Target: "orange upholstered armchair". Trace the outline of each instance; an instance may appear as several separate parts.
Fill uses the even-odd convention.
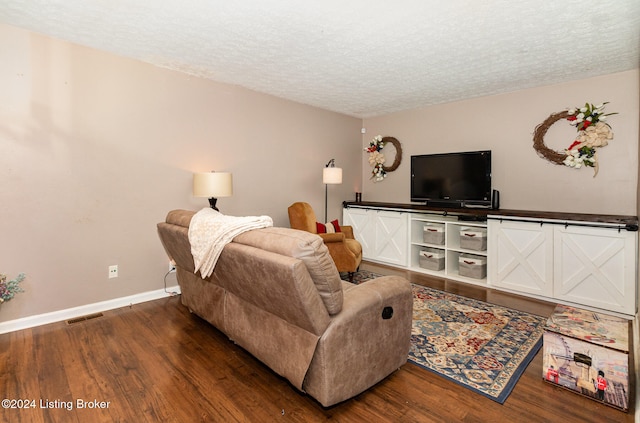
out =
[[[317,226],[318,221],[312,208],[308,203],[302,202],[296,202],[288,208],[289,219],[291,228],[310,232],[319,235],[323,240],[339,272],[348,272],[351,279],[358,268],[362,259],[362,245],[353,237],[353,228],[350,226],[340,226],[341,232],[329,233],[318,233]]]

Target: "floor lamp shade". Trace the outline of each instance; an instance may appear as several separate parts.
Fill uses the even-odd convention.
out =
[[[332,167],[324,167],[323,170],[323,184],[342,184],[342,168]]]

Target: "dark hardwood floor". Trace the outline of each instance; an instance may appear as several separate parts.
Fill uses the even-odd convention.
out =
[[[231,421],[264,422],[279,421],[316,422],[329,420],[345,422],[634,422],[635,405],[625,413],[542,381],[542,351],[535,357],[504,404],[498,404],[410,363],[371,389],[348,401],[327,409],[297,390],[207,323],[190,313],[180,303],[179,297],[171,297],[106,312],[104,316],[69,325],[62,322],[16,332],[0,335],[0,390],[2,398],[17,400],[11,404],[29,408],[0,408],[0,422],[212,422]],[[554,305],[472,286],[365,263],[363,268],[385,274],[401,274],[416,283],[545,316],[552,312]],[[630,398],[636,398],[633,387]]]

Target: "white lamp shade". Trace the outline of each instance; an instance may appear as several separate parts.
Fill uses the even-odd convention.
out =
[[[227,172],[209,172],[205,173],[195,173],[193,180],[193,195],[196,197],[205,197],[209,198],[214,197],[230,197],[233,193],[232,173]]]
[[[324,167],[323,170],[323,184],[342,184],[342,168],[332,167]]]

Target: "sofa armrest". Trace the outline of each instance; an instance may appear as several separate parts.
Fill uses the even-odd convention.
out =
[[[346,235],[344,236],[348,239],[355,239],[353,232],[353,227],[351,226],[345,225],[347,226],[341,226],[341,231]]]
[[[404,335],[400,337],[403,344],[408,348],[410,341],[413,305],[413,298],[411,284],[404,278],[397,276],[383,276],[349,288],[344,291],[343,310],[333,318],[325,335],[334,330],[339,331],[332,336],[345,335],[342,329],[352,325],[358,326],[363,337],[359,342],[368,339],[373,340],[377,330],[389,329],[389,326],[394,325],[393,330],[404,329]],[[383,316],[383,312],[386,307],[391,307],[394,312],[390,318]],[[376,349],[380,344],[379,340],[387,338],[383,336],[375,341]],[[372,325],[367,329],[362,325]],[[353,339],[354,332],[348,336]]]
[[[326,244],[327,243],[344,242],[345,236],[346,235],[340,232],[336,232],[338,233],[329,233],[317,234],[324,240],[322,241]]]
[[[328,242],[341,242],[344,238],[351,239],[355,239],[353,234],[353,230],[352,226],[340,226],[341,232],[331,233],[323,233],[318,235],[322,237],[325,243]]]
[[[375,384],[399,368],[407,361],[410,345],[412,321],[413,299],[411,285],[406,279],[396,276],[385,276],[364,283],[345,290],[343,308],[341,312],[332,317],[331,323],[319,341],[313,361],[306,377],[305,390],[326,406],[331,405],[357,395]]]

